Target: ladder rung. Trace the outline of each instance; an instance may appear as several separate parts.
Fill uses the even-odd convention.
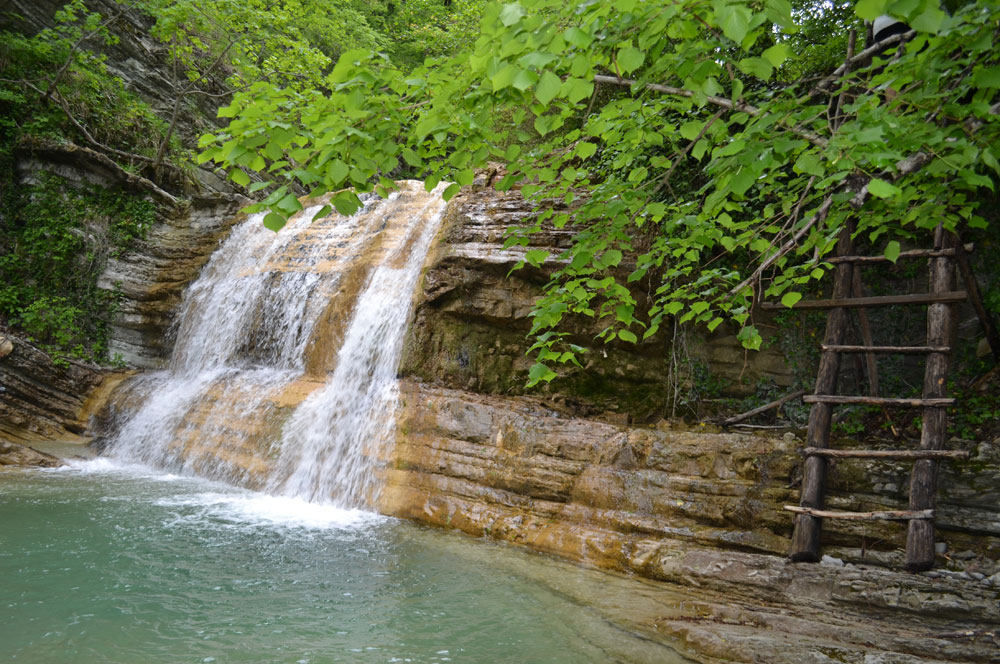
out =
[[[884,405],[888,406],[933,407],[943,407],[955,404],[955,398],[898,398],[840,395],[805,395],[802,400],[807,403],[854,404]]]
[[[913,250],[899,252],[898,259],[915,258],[925,258],[951,256],[955,255],[955,249],[945,249],[941,250]],[[832,264],[849,262],[858,263],[869,263],[886,262],[889,260],[884,256],[837,256],[823,259],[821,259]]]
[[[820,456],[837,458],[888,459],[910,460],[925,459],[966,459],[970,457],[970,452],[962,450],[851,450],[808,447],[803,450],[803,454],[807,456]]]
[[[785,510],[799,514],[803,514],[819,518],[854,520],[897,520],[934,519],[934,509],[920,510],[905,510],[862,512],[847,512],[820,510],[817,509],[785,505]]]
[[[960,302],[967,299],[967,291],[947,291],[949,292],[912,294],[817,300],[805,300],[796,302],[792,308],[797,309],[825,309],[842,307],[853,308],[898,305],[907,305]],[[782,309],[787,307],[781,303],[765,302],[761,306],[766,309]]]
[[[853,345],[827,345],[825,344],[821,346],[822,350],[846,353],[877,353],[900,354],[946,353],[950,352],[951,348],[947,346],[875,346]]]

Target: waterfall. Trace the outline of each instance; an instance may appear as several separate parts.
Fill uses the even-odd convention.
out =
[[[397,367],[419,273],[444,209],[439,188],[427,194],[420,182],[404,182],[387,199],[371,198],[357,214],[347,217],[335,214],[312,220],[323,205],[310,206],[294,217],[278,234],[265,229],[258,214],[236,226],[185,293],[173,331],[177,339],[167,369],[133,379],[119,398],[126,415],[107,444],[106,453],[120,460],[140,463],[344,507],[368,506],[377,496],[376,469],[393,435]]]

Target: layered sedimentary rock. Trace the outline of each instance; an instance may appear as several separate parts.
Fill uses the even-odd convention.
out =
[[[23,145],[17,152],[16,166],[19,178],[24,184],[33,184],[39,173],[52,173],[64,179],[68,186],[82,188],[93,186],[125,190],[156,203],[156,220],[143,239],[135,242],[131,250],[120,256],[110,258],[98,282],[99,287],[119,294],[117,308],[110,322],[109,356],[136,368],[153,368],[161,365],[169,355],[172,340],[167,333],[183,291],[218,246],[219,242],[233,225],[243,218],[237,212],[250,201],[241,196],[227,193],[206,193],[180,202],[148,181],[127,172],[108,158],[89,149],[68,145]]]
[[[105,377],[105,372],[93,366],[69,360],[57,364],[45,353],[23,339],[6,335],[4,347],[10,349],[0,360],[0,441],[23,443],[41,440],[78,440],[88,424],[81,417],[90,394],[100,386]]]
[[[13,443],[0,439],[0,466],[11,466],[58,467],[64,464],[59,458],[23,445]]]
[[[237,213],[248,201],[234,196],[215,195],[195,198],[181,208],[167,210],[160,215],[144,240],[137,242],[132,251],[110,260],[99,281],[100,287],[121,293],[121,302],[111,322],[109,355],[120,359],[130,366],[142,368],[161,367],[169,356],[173,340],[167,333],[184,290],[208,259],[226,233],[241,218]]]
[[[394,451],[380,505],[387,513],[433,525],[508,541],[574,560],[671,584],[671,590],[688,594],[681,605],[651,609],[645,628],[694,652],[700,661],[774,662],[833,661],[859,662],[992,661],[996,648],[987,638],[937,638],[944,633],[993,629],[1000,620],[1000,515],[996,492],[1000,443],[976,445],[972,462],[944,472],[937,524],[944,570],[917,575],[899,572],[905,527],[894,523],[826,523],[826,561],[821,566],[786,562],[792,519],[782,505],[796,504],[800,442],[793,436],[762,436],[677,429],[666,425],[638,427],[564,417],[534,398],[490,396],[406,382]],[[832,473],[830,507],[836,509],[904,509],[906,467],[879,463],[873,473],[854,462],[840,462]]]

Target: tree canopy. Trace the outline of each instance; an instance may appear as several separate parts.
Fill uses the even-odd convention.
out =
[[[561,323],[573,315],[605,320],[602,338],[633,343],[651,336],[671,317],[715,327],[734,322],[745,347],[758,348],[762,339],[750,316],[754,300],[768,297],[792,307],[832,266],[825,259],[848,223],[894,261],[902,243],[942,224],[950,230],[988,225],[982,202],[998,174],[1000,51],[996,50],[1000,2],[972,2],[945,12],[936,0],[859,0],[850,13],[839,3],[814,4],[811,14],[785,0],[636,0],[600,1],[525,0],[484,6],[478,37],[465,51],[405,66],[377,49],[349,49],[316,87],[261,80],[239,93],[219,114],[232,120],[224,131],[203,137],[201,159],[226,166],[233,181],[248,186],[253,172],[266,179],[249,187],[269,194],[255,209],[269,210],[264,223],[275,230],[301,208],[293,183],[316,193],[334,191],[333,204],[343,214],[358,209],[358,192],[391,190],[394,176],[404,172],[425,178],[428,190],[447,180],[446,199],[473,181],[474,170],[496,160],[506,168],[498,188],[516,187],[539,204],[534,226],[513,231],[507,243],[525,246],[524,262],[552,267],[555,273],[534,313],[536,363],[530,381],[551,380],[556,365],[577,360]],[[886,14],[905,22],[910,31],[868,50],[848,29]],[[531,234],[545,224],[576,229],[574,245],[558,256],[531,247]],[[845,51],[835,53],[807,35],[836,11]],[[639,288],[649,296],[637,303]]]

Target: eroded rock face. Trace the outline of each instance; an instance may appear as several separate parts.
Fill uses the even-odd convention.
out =
[[[172,340],[167,333],[184,290],[195,277],[230,228],[243,218],[237,212],[248,202],[238,197],[218,195],[193,199],[187,206],[161,214],[145,239],[137,243],[134,249],[119,258],[112,258],[100,277],[99,286],[122,293],[122,299],[110,326],[109,356],[118,357],[130,366],[141,368],[158,368],[165,363],[172,347]]]
[[[98,368],[70,360],[59,366],[46,354],[25,340],[10,336],[4,336],[12,347],[9,353],[0,360],[0,441],[23,443],[40,440],[77,440],[85,430],[87,422],[80,419],[89,394],[97,388],[105,378],[105,372]]]
[[[946,471],[940,485],[951,488],[941,499],[938,535],[949,551],[963,551],[966,559],[949,571],[912,575],[870,564],[884,562],[901,567],[905,530],[900,524],[825,523],[826,565],[791,564],[785,560],[793,521],[782,505],[796,503],[800,442],[792,436],[775,437],[656,427],[635,427],[561,416],[534,398],[489,396],[405,381],[396,443],[380,505],[389,514],[520,544],[555,555],[680,586],[691,594],[691,601],[648,619],[649,630],[693,649],[703,661],[777,662],[828,661],[803,659],[803,652],[825,653],[835,661],[990,661],[997,651],[984,640],[943,641],[931,635],[958,629],[986,629],[1000,620],[1000,567],[1000,509],[995,499],[978,497],[975,487],[999,481],[995,448],[984,444],[975,449],[978,467]],[[881,466],[871,476],[842,465],[832,472],[830,506],[835,509],[905,508],[905,497],[884,480],[906,470]]]
[[[110,258],[98,281],[98,288],[120,293],[119,304],[110,322],[109,356],[135,368],[153,368],[161,366],[169,356],[172,340],[167,333],[184,289],[194,278],[228,231],[243,218],[238,211],[250,201],[238,195],[218,192],[196,196],[180,203],[148,182],[126,172],[108,158],[86,148],[61,145],[31,145],[18,149],[16,166],[19,178],[25,184],[33,184],[39,173],[46,172],[58,175],[71,187],[82,188],[96,186],[113,189],[121,188],[157,204],[156,221],[142,241],[136,241],[130,252]]]

